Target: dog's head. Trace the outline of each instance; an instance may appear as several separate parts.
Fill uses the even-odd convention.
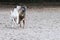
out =
[[[24,13],[26,11],[27,7],[24,5],[25,6],[21,6],[21,8],[23,11]]]

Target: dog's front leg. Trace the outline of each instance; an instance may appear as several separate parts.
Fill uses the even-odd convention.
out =
[[[12,27],[14,27],[14,23],[15,23],[14,19],[12,19],[11,24]]]
[[[16,21],[17,24],[19,24],[19,16],[18,14]]]

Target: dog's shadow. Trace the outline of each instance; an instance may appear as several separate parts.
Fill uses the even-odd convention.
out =
[[[17,27],[13,27],[5,25],[6,26],[2,28],[11,29],[20,29],[20,27],[16,26]]]
[[[6,27],[4,28],[11,29],[19,29],[19,27]]]
[[[17,29],[15,30],[20,29],[25,29],[23,27],[19,27],[19,26],[14,27],[8,26],[10,27],[7,26],[3,28],[10,29]]]

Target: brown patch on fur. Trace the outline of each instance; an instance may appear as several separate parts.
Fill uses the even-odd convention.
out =
[[[25,18],[25,13],[23,12],[22,11],[20,15],[19,13],[19,24],[20,22],[21,21]]]

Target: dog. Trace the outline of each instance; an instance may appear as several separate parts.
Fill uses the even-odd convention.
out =
[[[25,6],[18,6],[11,11],[11,15],[12,21],[16,24],[20,24],[20,28],[21,26],[21,21],[23,21],[23,29],[25,25],[25,21],[26,11],[27,7]]]

